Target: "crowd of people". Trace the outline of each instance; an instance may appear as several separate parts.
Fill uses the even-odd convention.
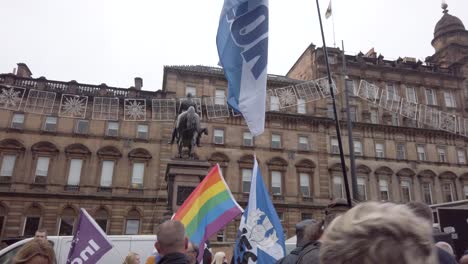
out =
[[[369,202],[361,203],[352,208],[348,208],[347,203],[339,201],[328,206],[323,220],[307,219],[296,224],[296,233],[297,239],[296,248],[276,263],[281,264],[301,263],[316,264],[320,263],[325,264],[392,264],[396,263],[407,264],[468,264],[468,255],[462,256],[458,263],[452,246],[444,241],[438,241],[441,234],[433,229],[432,211],[426,204],[418,202],[411,202],[407,204],[400,204]],[[197,245],[188,240],[184,226],[180,221],[168,220],[159,225],[155,247],[157,253],[146,259],[146,264],[194,264],[198,263],[199,250]],[[41,229],[36,232],[35,238],[25,244],[18,252],[13,260],[13,264],[56,264],[56,259],[52,244],[47,239],[47,232]],[[203,263],[220,264],[227,263],[226,254],[220,251],[213,255],[205,249]],[[137,253],[130,252],[123,262],[125,264],[140,264],[142,261]]]

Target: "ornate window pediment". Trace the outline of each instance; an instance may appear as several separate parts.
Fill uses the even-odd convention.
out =
[[[68,155],[73,156],[88,156],[92,153],[91,152],[87,147],[82,144],[78,143],[67,146],[65,149],[65,153]]]
[[[431,178],[435,178],[436,176],[436,174],[431,170],[424,170],[418,173],[418,177]]]
[[[372,171],[371,170],[368,166],[364,165],[360,164],[362,165],[357,166],[356,171],[358,173],[364,174],[368,174]]]
[[[243,168],[253,168],[254,158],[254,156],[250,154],[248,154],[243,156],[242,156],[238,161],[240,167]],[[257,160],[258,162],[258,159]]]
[[[375,174],[382,175],[393,175],[394,172],[389,167],[383,166],[381,167],[380,167],[375,170]],[[406,170],[404,169],[397,172],[397,174],[399,177],[401,175],[398,175],[401,171]],[[414,176],[414,171],[413,174]]]
[[[439,176],[439,178],[444,179],[453,180],[457,178],[457,175],[454,173],[450,171],[446,171],[442,173]]]
[[[59,151],[57,147],[52,143],[46,141],[42,141],[35,144],[31,147],[32,152],[38,154],[44,154],[55,155],[59,153]]]
[[[334,164],[329,167],[329,171],[337,172],[342,173],[342,168],[341,163],[336,163]],[[346,167],[346,171],[348,171],[349,170],[347,166]]]
[[[143,148],[137,148],[132,150],[131,150],[128,155],[129,159],[145,160],[146,161],[152,159],[152,155],[149,152],[149,151]]]
[[[97,151],[97,155],[102,159],[118,159],[122,157],[122,154],[116,147],[112,146],[107,146],[102,148]]]
[[[309,173],[313,172],[316,166],[314,162],[310,160],[306,159],[303,159],[301,160],[295,164],[297,171],[301,173]]]
[[[24,145],[17,140],[15,139],[5,139],[1,141],[0,142],[0,151],[10,152],[14,152],[18,153],[19,152],[23,152],[25,149]]]
[[[269,169],[272,170],[285,171],[288,165],[287,161],[280,157],[274,157],[268,161],[267,164]]]
[[[216,153],[212,153],[210,157],[208,158],[208,162],[209,162],[214,165],[214,164],[218,163],[221,167],[227,167],[230,161],[228,156],[221,152],[214,152]]]

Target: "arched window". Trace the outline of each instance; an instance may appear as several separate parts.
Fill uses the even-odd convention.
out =
[[[414,182],[413,177],[414,179],[415,172],[408,168],[405,168],[400,170],[396,173],[399,183],[399,188],[400,200],[402,203],[406,203],[415,200],[414,193]]]
[[[95,213],[95,220],[96,222],[101,228],[105,233],[108,233],[108,225],[109,215],[106,209],[102,208],[99,208]]]
[[[27,237],[31,237],[35,235],[36,230],[40,227],[42,211],[38,204],[32,204],[25,212],[25,216],[22,235]]]
[[[345,198],[345,185],[341,164],[337,163],[336,163],[329,167],[329,169],[331,178],[331,198],[336,199],[341,198]],[[345,169],[348,170],[348,168]]]
[[[130,187],[135,191],[143,191],[145,171],[145,169],[148,165],[149,161],[152,157],[150,153],[145,149],[141,148],[137,148],[129,152],[128,156],[132,166],[131,182]]]
[[[73,235],[74,225],[75,225],[76,215],[77,215],[74,209],[70,207],[65,207],[60,215],[58,233],[59,236],[64,235]]]
[[[140,228],[141,218],[140,214],[137,209],[134,209],[130,210],[126,218],[125,227],[125,234],[128,235],[134,235],[139,234]]]
[[[358,198],[359,201],[364,201],[368,200],[369,194],[368,181],[369,183],[369,175],[371,171],[371,170],[368,166],[364,165],[359,165],[356,170],[357,174],[357,192],[359,197]]]
[[[389,201],[393,199],[392,194],[391,196],[392,191],[391,187],[392,183],[392,179],[393,171],[387,167],[380,167],[375,171],[375,175],[377,180],[378,200],[383,201]]]
[[[0,237],[2,237],[3,229],[4,225],[5,226],[7,214],[7,210],[1,203],[0,206]]]
[[[81,177],[85,161],[88,159],[91,153],[87,147],[83,145],[78,143],[79,144],[74,144],[70,145],[65,148],[65,152],[67,157],[67,164],[68,168],[67,171],[67,181],[65,189],[68,190],[77,190],[79,185],[80,185]]]
[[[434,190],[434,180],[436,176],[436,174],[431,170],[424,170],[420,172],[419,171],[418,176],[421,188],[421,191],[422,201],[426,203],[427,204],[431,204],[436,203],[436,200],[433,194]]]
[[[59,152],[58,148],[53,144],[49,142],[43,141],[35,144],[31,147],[33,154],[33,159],[36,160],[34,169],[33,171],[34,183],[41,184],[46,184],[48,177],[50,174],[53,159]]]
[[[108,192],[112,192],[112,187],[113,177],[115,173],[114,169],[117,162],[122,156],[121,152],[115,147],[111,146],[107,146],[98,150],[97,154],[100,160],[101,170],[99,180],[99,186],[98,191]]]
[[[0,142],[0,162],[1,166],[0,173],[0,183],[10,183],[12,178],[15,174],[15,169],[18,163],[17,161],[19,156],[24,153],[25,147],[18,141],[14,139],[5,139]]]
[[[457,200],[456,190],[456,186],[455,181],[457,178],[456,174],[453,174],[455,173],[449,171],[445,171],[439,175],[440,185],[441,183],[442,202],[446,203],[447,202],[451,202]]]

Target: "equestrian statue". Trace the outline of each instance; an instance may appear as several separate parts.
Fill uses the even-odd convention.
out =
[[[184,101],[181,102],[178,113],[175,126],[173,130],[171,141],[170,140],[169,144],[173,144],[176,140],[178,147],[178,157],[181,158],[183,157],[183,149],[185,146],[188,150],[188,159],[194,159],[194,150],[195,146],[200,147],[200,139],[203,134],[207,135],[208,133],[207,128],[200,128],[200,116],[195,112],[196,104],[191,94],[189,93]]]

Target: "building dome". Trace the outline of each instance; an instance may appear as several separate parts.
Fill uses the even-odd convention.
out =
[[[442,17],[437,23],[434,30],[434,38],[436,38],[446,33],[456,31],[465,31],[465,29],[464,25],[461,20],[457,17],[448,14],[448,10],[444,8],[444,12],[443,10],[444,15]]]

